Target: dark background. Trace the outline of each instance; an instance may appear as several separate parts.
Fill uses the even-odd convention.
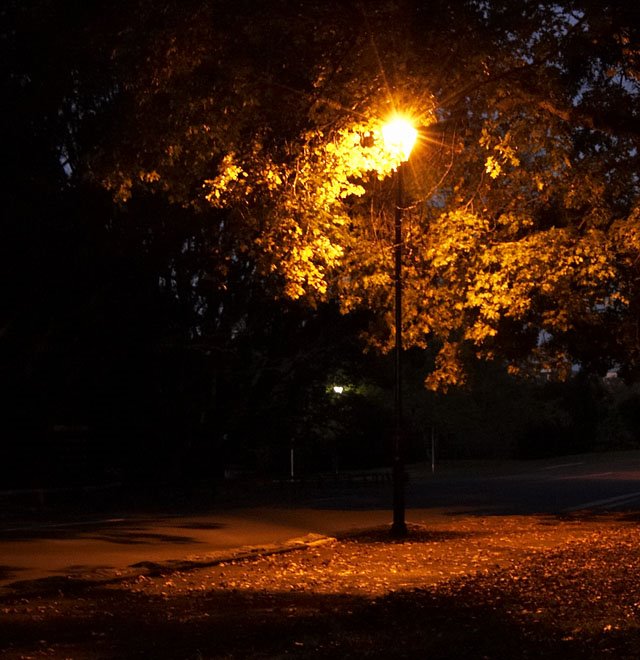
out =
[[[375,316],[375,309],[342,316],[333,302],[312,306],[279,299],[247,262],[230,264],[221,288],[216,262],[219,246],[210,226],[218,220],[213,211],[185,207],[164,196],[137,191],[126,204],[116,202],[92,173],[92,158],[127,140],[126,118],[135,110],[129,90],[133,63],[142,61],[168,26],[191,22],[202,6],[197,3],[34,2],[10,2],[2,12],[2,181],[0,371],[0,489],[56,487],[106,483],[170,484],[187,489],[241,472],[286,478],[293,446],[298,476],[340,470],[388,466],[393,409],[393,365],[390,357],[364,351],[359,336]],[[469,387],[444,394],[429,393],[422,384],[434,361],[429,350],[412,349],[406,356],[405,384],[408,461],[429,461],[433,435],[438,458],[503,457],[526,458],[614,448],[635,448],[640,444],[640,392],[630,369],[624,378],[604,378],[610,365],[621,365],[619,346],[607,352],[599,341],[590,358],[593,369],[581,369],[565,383],[550,381],[545,374],[519,380],[508,374],[502,361],[469,364]],[[240,19],[253,20],[251,3],[222,3],[221,15],[229,21],[229,36]],[[444,19],[457,3],[432,3],[433,21],[460,31],[460,15]],[[272,3],[271,10],[314,21],[309,3]],[[419,3],[399,3],[413,9],[415,20],[429,21]],[[615,16],[633,18],[631,3],[621,3]],[[580,3],[594,12],[601,3]],[[167,113],[175,112],[168,97]]]

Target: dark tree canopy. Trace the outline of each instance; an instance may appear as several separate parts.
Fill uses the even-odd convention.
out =
[[[136,1],[79,3],[70,0],[9,1],[1,11],[4,160],[11,165],[4,179],[3,243],[14,248],[3,262],[2,336],[43,347],[57,335],[51,318],[76,330],[70,310],[99,327],[137,327],[150,346],[191,345],[216,356],[216,368],[232,368],[234,351],[267,318],[278,316],[274,298],[323,310],[332,303],[357,317],[371,345],[387,349],[392,318],[392,219],[395,163],[379,141],[380,125],[394,109],[410,114],[420,129],[420,140],[405,168],[405,335],[408,346],[427,347],[439,354],[427,383],[434,388],[464,382],[466,361],[476,356],[508,360],[513,371],[551,369],[565,375],[575,363],[601,371],[617,363],[631,375],[640,367],[640,207],[638,202],[640,17],[636,1],[382,0],[370,2]],[[122,326],[114,321],[125,282],[147,304],[132,304]],[[93,247],[73,262],[75,240]],[[81,296],[61,292],[81,287]]]
[[[437,369],[428,380],[434,388],[463,380],[463,357],[469,350],[481,356],[507,355],[515,369],[533,365],[566,373],[575,359],[596,365],[602,353],[635,369],[638,352],[635,329],[638,294],[635,288],[638,246],[638,10],[634,2],[460,2],[290,3],[134,3],[105,22],[94,16],[106,57],[99,62],[103,94],[90,93],[80,105],[100,108],[91,118],[76,116],[79,150],[70,133],[68,152],[81,152],[75,168],[103,182],[122,203],[146,189],[206,217],[211,251],[210,275],[220,288],[239,260],[251,265],[251,273],[272,291],[311,301],[338,299],[345,311],[365,307],[390,320],[392,163],[384,158],[376,131],[392,109],[410,113],[421,128],[422,140],[411,158],[406,229],[406,335],[412,345],[440,347]],[[388,347],[388,332],[371,330],[372,343]]]

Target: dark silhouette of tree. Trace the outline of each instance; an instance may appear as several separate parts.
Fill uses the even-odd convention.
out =
[[[338,298],[345,310],[368,306],[389,317],[389,176],[393,163],[383,161],[375,135],[381,119],[395,106],[415,114],[427,139],[413,157],[407,228],[406,338],[411,344],[437,344],[441,351],[429,383],[435,387],[463,381],[461,350],[466,343],[481,357],[497,353],[506,328],[519,328],[523,360],[514,360],[514,370],[545,365],[561,375],[570,369],[573,328],[598,328],[612,316],[621,329],[632,318],[637,203],[637,44],[636,11],[629,2],[601,9],[592,3],[434,2],[427,11],[418,3],[291,5],[276,2],[256,8],[204,3],[197,12],[169,8],[151,25],[149,42],[119,45],[120,65],[129,74],[116,103],[132,109],[96,152],[91,168],[118,199],[125,201],[142,186],[190,208],[218,208],[221,220],[212,227],[226,246],[216,261],[222,280],[228,259],[245,258],[254,262],[258,274],[290,297],[314,300]],[[375,345],[388,347],[388,332],[370,336]]]
[[[323,434],[348,432],[325,428],[327,374],[341,367],[352,373],[355,337],[365,334],[371,347],[390,347],[392,168],[376,137],[381,122],[396,106],[413,113],[423,135],[407,171],[405,336],[408,346],[432,351],[425,362],[430,387],[463,383],[472,357],[504,359],[520,374],[545,369],[568,376],[574,363],[602,373],[614,362],[632,378],[640,366],[638,265],[639,17],[635,3],[576,1],[359,2],[211,1],[57,2],[9,0],[0,12],[3,155],[3,206],[0,339],[7,437],[41,437],[57,425],[88,426],[135,472],[191,470],[198,451],[215,473],[236,447],[255,457],[261,443],[286,446],[305,429],[314,428],[316,452]],[[342,401],[351,409],[385,406],[368,397]],[[337,321],[336,307],[348,315]]]

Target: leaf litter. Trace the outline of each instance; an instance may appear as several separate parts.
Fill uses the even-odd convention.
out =
[[[411,525],[407,539],[391,539],[387,528],[355,531],[323,544],[249,558],[231,559],[209,566],[132,577],[58,594],[4,597],[1,602],[0,653],[7,658],[47,657],[96,658],[137,657],[173,658],[316,657],[471,657],[640,658],[640,531],[634,521],[621,516],[589,518],[483,517],[461,516],[444,522]]]

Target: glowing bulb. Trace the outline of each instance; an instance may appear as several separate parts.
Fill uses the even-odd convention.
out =
[[[336,385],[337,386],[333,386],[333,391],[337,394],[342,394],[344,390],[344,388],[345,387]]]
[[[394,116],[382,127],[382,136],[384,141],[385,147],[394,158],[398,158],[403,162],[407,160],[416,141],[418,132],[406,117]]]

